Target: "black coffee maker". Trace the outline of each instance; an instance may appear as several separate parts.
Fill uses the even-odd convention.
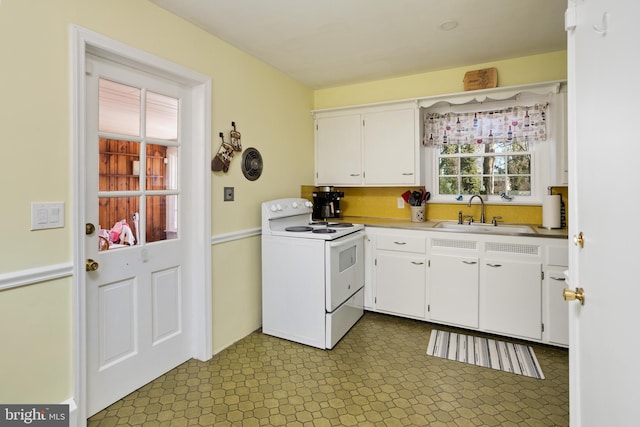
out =
[[[312,216],[314,220],[325,220],[333,218],[342,218],[342,212],[340,208],[340,199],[344,197],[344,192],[337,191],[332,187],[319,187],[318,190],[313,192],[313,209]]]

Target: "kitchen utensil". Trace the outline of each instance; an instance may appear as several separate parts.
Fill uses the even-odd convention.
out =
[[[412,193],[414,192],[410,193],[408,200],[409,205],[411,206],[415,206],[416,202],[416,199],[414,193]]]
[[[413,199],[413,203],[409,203],[413,206],[420,206],[421,194],[419,191],[415,191],[412,193]]]
[[[408,190],[404,192],[401,196],[405,202],[405,203],[409,203],[409,197],[411,194],[412,193]]]

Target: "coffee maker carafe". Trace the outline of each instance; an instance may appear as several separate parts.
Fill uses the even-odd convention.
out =
[[[337,191],[332,187],[319,187],[318,191],[313,191],[313,208],[312,217],[316,220],[325,220],[333,218],[342,218],[342,212],[340,208],[340,199],[344,196],[344,192]]]

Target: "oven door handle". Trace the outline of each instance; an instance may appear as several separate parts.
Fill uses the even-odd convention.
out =
[[[356,241],[364,238],[364,234],[365,234],[363,230],[360,230],[341,238],[334,240],[328,241],[328,245],[333,248],[347,245],[351,244]]]

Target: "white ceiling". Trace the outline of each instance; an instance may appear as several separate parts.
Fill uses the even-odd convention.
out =
[[[235,0],[149,0],[246,52],[306,85],[316,89],[402,76],[476,64],[566,49],[566,34],[564,30],[564,11],[568,2],[563,0]],[[445,32],[439,27],[448,20],[457,22],[457,28]]]

